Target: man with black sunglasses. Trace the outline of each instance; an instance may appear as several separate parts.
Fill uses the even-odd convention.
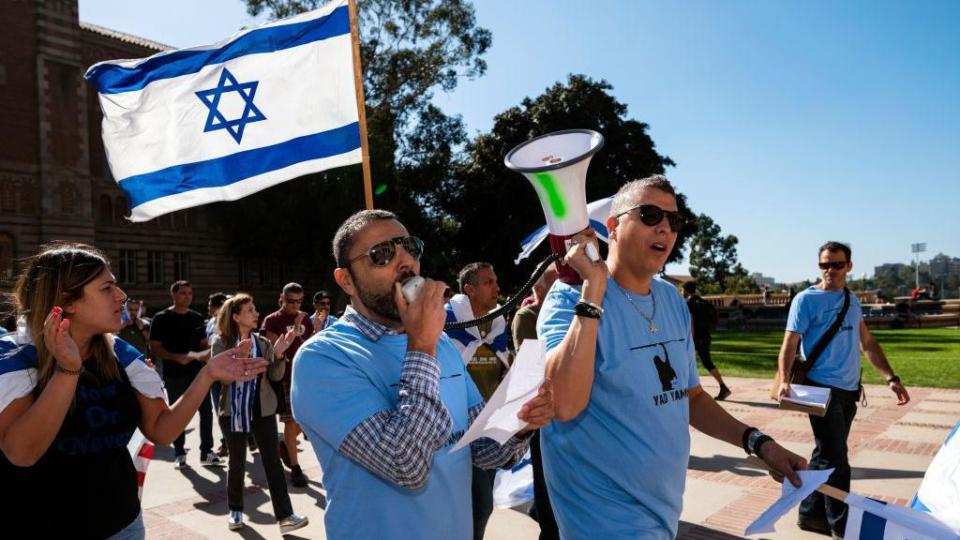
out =
[[[488,469],[513,465],[525,454],[532,433],[553,419],[553,402],[547,384],[517,415],[528,426],[502,445],[484,437],[457,452],[449,451],[483,409],[484,401],[467,372],[456,347],[443,332],[445,283],[426,279],[415,298],[408,301],[401,292],[401,284],[419,273],[424,244],[410,234],[393,213],[377,209],[356,213],[343,223],[334,237],[335,280],[350,298],[350,304],[337,324],[313,336],[299,351],[294,363],[292,403],[295,416],[308,434],[323,470],[328,503],[324,516],[328,538],[349,538],[466,540],[472,538],[471,482],[473,465]]]
[[[655,276],[661,271],[676,241],[682,224],[673,187],[665,177],[659,175],[627,183],[615,194],[606,226],[609,232],[609,255],[607,261],[593,262],[586,254],[587,244],[596,242],[596,234],[589,228],[576,236],[565,260],[583,279],[582,287],[555,282],[539,314],[536,334],[547,342],[547,373],[555,392],[556,420],[541,431],[541,450],[550,498],[562,538],[637,538],[667,540],[677,535],[690,448],[689,426],[760,456],[776,474],[788,476],[794,485],[800,485],[794,469],[805,468],[805,460],[774,442],[771,438],[733,418],[701,388],[696,367],[690,313],[675,287]]]
[[[278,450],[281,460],[290,470],[290,483],[295,487],[302,488],[308,486],[308,479],[299,464],[298,457],[298,437],[302,430],[294,418],[290,406],[290,393],[292,370],[291,364],[299,347],[314,333],[314,327],[307,313],[301,310],[304,298],[304,289],[299,283],[291,282],[284,286],[279,297],[279,309],[266,317],[262,323],[262,328],[266,336],[272,343],[276,343],[279,337],[292,329],[296,329],[296,337],[284,353],[284,360],[288,363],[282,381],[284,404],[279,410],[280,419],[284,426],[283,438],[278,443]]]
[[[780,396],[790,396],[790,375],[798,346],[804,359],[808,358],[820,340],[842,315],[843,319],[825,348],[812,360],[813,364],[806,373],[804,384],[829,388],[832,396],[824,417],[809,415],[816,445],[809,463],[812,469],[835,469],[826,483],[845,491],[850,491],[851,468],[848,459],[847,440],[861,392],[861,350],[884,378],[902,406],[909,402],[909,394],[893,371],[882,350],[863,320],[860,303],[855,295],[846,290],[846,277],[852,268],[851,248],[839,242],[828,242],[818,249],[821,282],[799,293],[790,305],[786,329],[778,360],[778,367],[781,378]],[[842,539],[846,527],[847,505],[843,502],[815,492],[800,504],[798,526],[802,529]],[[848,294],[847,313],[841,314]]]

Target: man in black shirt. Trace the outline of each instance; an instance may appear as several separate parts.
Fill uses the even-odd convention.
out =
[[[174,403],[188,388],[203,365],[203,361],[209,356],[205,322],[201,314],[189,308],[193,297],[192,287],[188,281],[177,281],[170,288],[173,305],[163,310],[153,318],[150,333],[150,349],[153,357],[163,361],[163,378],[170,402]],[[213,452],[213,422],[212,405],[210,399],[204,399],[199,409],[201,446],[200,444],[201,462],[206,467],[224,467],[223,461]],[[174,441],[175,455],[175,467],[179,469],[186,467],[185,432]]]
[[[731,391],[725,384],[719,371],[713,363],[710,356],[711,332],[717,321],[717,315],[715,307],[696,294],[696,283],[692,281],[683,284],[683,290],[691,316],[693,328],[693,339],[696,352],[702,364],[716,380],[720,386],[719,392],[715,399],[720,402],[730,395]]]

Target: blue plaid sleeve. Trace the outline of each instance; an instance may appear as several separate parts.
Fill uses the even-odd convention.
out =
[[[409,350],[405,355],[399,383],[397,404],[394,409],[381,411],[362,421],[347,435],[340,446],[339,451],[381,477],[402,487],[416,489],[423,487],[427,481],[434,452],[445,444],[452,430],[452,421],[440,398],[439,388],[440,366],[435,358],[424,353]]]
[[[521,436],[514,436],[502,445],[492,439],[483,437],[471,442],[471,449],[473,465],[482,469],[509,468],[518,463],[529,447],[530,440],[535,432],[531,431]],[[469,410],[469,425],[473,423],[479,415],[486,403],[482,402]]]

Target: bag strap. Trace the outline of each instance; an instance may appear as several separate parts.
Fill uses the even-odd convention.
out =
[[[804,363],[804,370],[809,371],[813,366],[813,364],[823,352],[829,343],[835,336],[838,332],[847,313],[850,305],[850,291],[845,287],[844,290],[844,303],[836,319],[832,325],[816,344],[811,354]]]

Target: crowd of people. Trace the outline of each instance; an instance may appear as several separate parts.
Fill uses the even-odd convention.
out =
[[[594,261],[586,253],[598,241],[592,228],[574,236],[564,260],[583,281],[567,284],[549,267],[516,314],[459,330],[445,330],[445,324],[480,318],[499,308],[500,289],[494,265],[477,261],[460,270],[455,291],[442,282],[426,279],[417,295],[404,295],[401,285],[420,273],[424,244],[390,211],[367,209],[348,218],[333,237],[334,280],[350,300],[341,316],[332,315],[331,295],[321,290],[312,295],[313,313],[302,311],[306,291],[290,282],[279,293],[278,309],[261,319],[254,298],[242,292],[209,294],[206,318],[193,309],[193,286],[184,280],[170,285],[171,305],[147,320],[142,302],[129,299],[116,282],[105,255],[94,247],[75,243],[48,244],[25,266],[14,291],[17,331],[0,338],[0,472],[4,479],[2,517],[30,522],[37,537],[144,538],[136,474],[126,445],[136,428],[155,444],[173,444],[175,468],[190,468],[183,429],[199,413],[199,465],[227,468],[227,528],[244,527],[243,483],[248,451],[259,451],[277,524],[284,535],[308,524],[308,519],[293,512],[289,489],[309,484],[297,458],[299,435],[308,438],[322,468],[327,497],[325,529],[328,538],[482,538],[492,510],[495,470],[514,466],[530,450],[533,465],[535,501],[530,513],[540,524],[542,538],[674,538],[677,534],[690,447],[689,425],[764,460],[776,479],[799,485],[798,469],[836,468],[828,483],[849,490],[846,441],[860,396],[859,353],[862,349],[902,404],[910,397],[864,324],[856,297],[846,290],[846,276],[852,267],[850,247],[830,241],[818,251],[821,282],[793,297],[778,367],[783,382],[778,395],[789,395],[793,365],[809,364],[804,383],[829,387],[834,396],[825,417],[810,417],[815,447],[810,462],[732,416],[717,403],[732,393],[709,356],[716,311],[689,282],[682,292],[658,277],[682,227],[673,185],[661,175],[626,183],[615,196],[606,223],[610,245],[606,260]],[[525,339],[543,339],[547,353],[545,382],[518,414],[525,427],[501,444],[484,436],[457,453],[449,450],[472,425],[512,365],[513,354]],[[846,511],[844,503],[814,494],[801,506],[800,527],[842,538]],[[696,366],[697,356],[721,389],[715,398],[703,391]],[[214,417],[222,437],[215,449]]]

